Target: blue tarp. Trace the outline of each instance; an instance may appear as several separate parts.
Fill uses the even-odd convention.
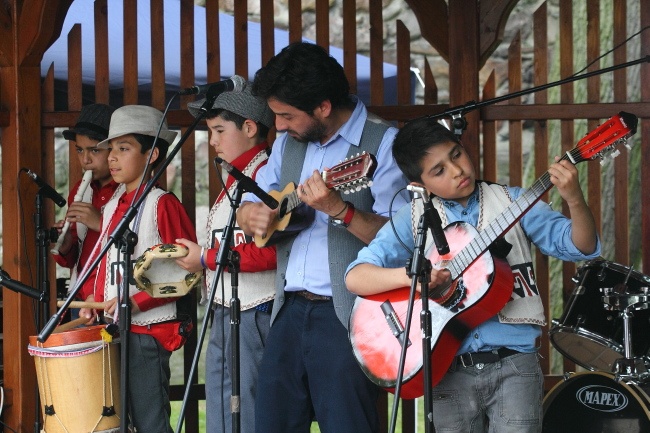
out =
[[[84,103],[94,102],[93,88],[95,79],[94,15],[92,2],[85,0],[75,0],[70,7],[62,29],[61,36],[45,53],[41,66],[43,77],[53,63],[57,90],[57,99],[66,97],[65,84],[67,80],[67,36],[74,24],[81,23],[82,43],[82,76],[84,87]],[[121,92],[123,80],[124,55],[123,50],[123,2],[111,1],[108,8],[109,64],[111,104],[121,105]],[[165,79],[167,92],[176,92],[180,87],[180,4],[178,0],[164,0],[165,50]],[[143,95],[150,88],[151,76],[151,25],[149,0],[139,0],[138,5],[137,25],[138,51],[138,80]],[[207,83],[207,62],[205,28],[205,7],[194,6],[195,84]],[[219,13],[221,64],[222,79],[235,75],[234,66],[235,53],[234,42],[234,17],[225,13]],[[248,22],[249,80],[261,66],[260,23]],[[370,97],[370,58],[357,54],[357,95],[368,104]],[[384,83],[385,104],[390,105],[396,104],[396,82],[397,66],[384,62]],[[275,29],[275,53],[279,51],[289,43],[288,31]],[[343,65],[343,49],[330,46],[329,53]],[[59,100],[57,110],[64,103]]]

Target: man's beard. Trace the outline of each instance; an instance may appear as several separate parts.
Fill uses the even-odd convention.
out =
[[[291,136],[298,141],[303,143],[312,142],[319,142],[325,137],[326,127],[324,124],[315,119],[310,126],[306,131],[301,134],[299,134],[294,131],[288,131]]]

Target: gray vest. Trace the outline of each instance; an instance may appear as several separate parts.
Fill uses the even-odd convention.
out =
[[[344,274],[349,264],[356,259],[358,252],[366,245],[346,229],[329,226],[328,231],[328,252],[331,284],[335,311],[339,319],[347,329],[351,310],[356,296],[348,291],[344,279]],[[292,138],[288,137],[283,156],[279,186],[279,190],[283,190],[290,181],[299,184],[306,151],[307,144],[299,142]],[[276,294],[271,319],[272,323],[285,300],[284,288],[286,284],[285,276],[294,237],[282,240],[276,244],[277,257]],[[350,145],[347,157],[352,157],[364,151],[375,156],[384,135],[389,126],[386,124],[367,119],[363,131],[359,147]],[[346,197],[356,208],[362,211],[371,212],[374,201],[368,187]]]

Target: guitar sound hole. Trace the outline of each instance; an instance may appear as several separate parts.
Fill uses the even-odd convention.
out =
[[[445,286],[433,291],[431,298],[440,305],[450,310],[452,310],[459,305],[459,304],[465,297],[467,289],[463,282],[462,277],[451,284],[452,285]]]

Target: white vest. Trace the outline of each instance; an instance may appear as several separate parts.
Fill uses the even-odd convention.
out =
[[[512,270],[514,278],[514,289],[510,300],[499,313],[499,319],[501,323],[522,323],[533,324],[542,326],[546,324],[543,306],[534,277],[532,258],[530,251],[530,242],[518,222],[506,233],[505,239],[513,246],[506,258]],[[478,182],[479,192],[479,214],[476,228],[479,232],[487,227],[491,221],[498,217],[513,201],[506,187],[501,185]],[[417,233],[417,224],[423,211],[423,207],[420,200],[415,200],[412,210],[413,233]],[[434,197],[432,201],[441,218],[443,227],[449,225],[444,205],[440,199]],[[425,251],[429,252],[434,245],[432,237],[428,235]]]
[[[238,276],[238,296],[242,310],[246,310],[273,299],[275,292],[275,270],[256,272],[240,272]],[[215,240],[220,242],[224,227],[227,223],[231,208],[226,196],[223,192],[209,212],[207,224],[207,239],[203,246],[210,249],[216,244]],[[219,304],[229,306],[232,295],[231,277],[230,273],[224,271],[222,274],[226,300],[221,299],[221,282],[217,283],[214,301]],[[268,156],[265,149],[254,156],[242,172],[247,176],[253,177],[260,164],[267,160]],[[209,300],[208,291],[212,286],[216,272],[205,268],[205,283],[202,289],[202,304]],[[252,241],[239,227],[235,227],[233,235],[234,245]],[[231,197],[235,194],[237,182],[233,182],[228,191]]]
[[[143,254],[146,249],[154,245],[162,243],[158,228],[157,219],[158,202],[167,192],[158,188],[154,187],[150,192],[140,208],[137,215],[129,226],[139,237],[132,256],[133,264],[138,257]],[[106,264],[104,292],[104,299],[109,300],[117,296],[121,278],[125,273],[122,265],[117,263],[118,251],[114,244],[109,250],[104,260]],[[143,326],[173,320],[177,318],[176,302],[172,302],[144,311],[139,311],[132,314],[131,324]],[[102,233],[99,244],[104,245],[109,234],[107,229],[110,225],[119,201],[125,190],[121,184],[112,199],[104,207]],[[132,283],[129,288],[129,297],[140,291]]]

